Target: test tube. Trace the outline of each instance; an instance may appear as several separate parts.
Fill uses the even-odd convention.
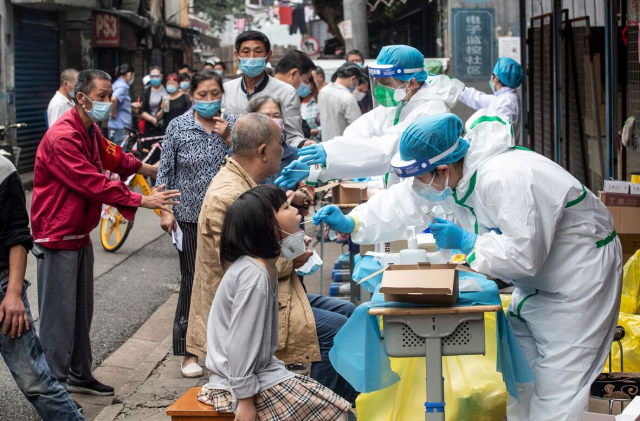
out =
[[[428,206],[424,205],[422,205],[421,208],[422,211],[431,222],[435,223],[436,221],[434,216],[431,210]]]

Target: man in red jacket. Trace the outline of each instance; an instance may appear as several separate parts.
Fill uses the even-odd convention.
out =
[[[119,174],[124,178],[136,173],[155,178],[157,168],[143,163],[103,137],[96,123],[109,118],[112,90],[110,77],[106,72],[91,69],[79,72],[75,86],[75,107],[64,114],[46,133],[37,150],[35,167],[31,217],[34,240],[42,249],[45,258],[38,260],[38,299],[40,315],[40,337],[46,360],[58,381],[70,391],[100,395],[112,395],[115,389],[96,380],[91,372],[92,356],[89,335],[93,311],[93,252],[89,234],[99,223],[103,203],[116,207],[126,219],[132,220],[138,207],[170,211],[170,206],[179,194],[177,190],[164,191],[164,186],[156,187],[148,197],[130,191],[123,182],[110,180],[101,173],[105,169]]]

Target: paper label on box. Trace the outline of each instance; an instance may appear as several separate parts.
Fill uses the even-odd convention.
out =
[[[620,193],[629,194],[629,189],[630,183],[625,181],[605,180],[604,187],[605,192]]]

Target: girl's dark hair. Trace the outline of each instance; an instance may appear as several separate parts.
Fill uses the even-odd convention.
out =
[[[116,77],[124,76],[125,75],[130,72],[134,72],[134,70],[133,66],[127,63],[120,65],[116,70]]]
[[[193,75],[191,79],[190,91],[193,93],[197,90],[200,83],[209,80],[215,80],[219,86],[222,93],[224,93],[224,90],[221,76],[213,70],[209,69],[202,69]]]
[[[273,185],[260,185],[242,194],[227,210],[221,234],[220,251],[221,260],[226,267],[243,256],[271,259],[280,256],[280,249],[279,238],[276,232],[279,228],[275,214],[287,200],[285,193],[279,188]]]

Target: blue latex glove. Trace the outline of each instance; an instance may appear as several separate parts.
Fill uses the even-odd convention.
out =
[[[314,225],[318,225],[323,222],[327,224],[332,229],[341,233],[352,233],[355,228],[355,221],[349,216],[345,216],[337,206],[333,205],[322,207],[313,217],[313,221]]]
[[[281,176],[276,179],[274,183],[280,187],[285,187],[289,189],[292,189],[297,186],[299,182],[303,180],[309,176],[310,166],[304,163],[297,160],[292,162],[286,167],[281,171]]]
[[[436,217],[436,222],[430,223],[429,228],[435,239],[438,247],[445,249],[458,249],[465,254],[469,254],[473,249],[477,236],[476,234],[469,233],[456,224],[452,222]]]
[[[319,164],[326,165],[327,157],[326,151],[323,146],[319,144],[307,146],[298,151],[298,156],[300,157],[301,161],[309,165]]]

